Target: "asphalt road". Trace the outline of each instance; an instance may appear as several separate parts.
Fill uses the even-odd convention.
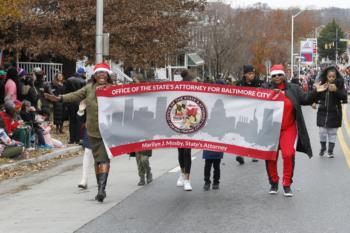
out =
[[[222,233],[227,232],[306,233],[323,232],[321,233],[350,232],[350,175],[348,166],[344,154],[338,141],[335,150],[335,158],[331,159],[318,156],[319,147],[318,130],[316,123],[316,112],[309,107],[305,107],[304,112],[315,156],[310,160],[305,154],[297,153],[293,189],[294,197],[290,198],[284,197],[282,190],[276,195],[268,195],[269,186],[264,162],[253,163],[250,159],[246,159],[245,165],[239,166],[232,155],[225,154],[221,168],[221,183],[220,190],[203,191],[203,172],[204,162],[200,153],[196,154],[192,169],[192,192],[187,192],[175,185],[179,173],[168,172],[158,178],[152,183],[136,191],[105,213],[80,228],[77,232],[81,233],[98,232],[139,233],[143,232],[162,233],[204,233],[209,232]],[[344,126],[344,130],[345,145],[350,145],[350,139]],[[282,169],[279,167],[280,175]],[[350,114],[346,113],[349,119]]]

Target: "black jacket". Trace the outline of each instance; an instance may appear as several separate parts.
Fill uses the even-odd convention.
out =
[[[80,77],[78,77],[72,76],[67,79],[65,83],[65,93],[69,93],[74,92],[80,89],[86,85],[86,83],[84,79]]]
[[[317,95],[316,91],[311,91],[306,93],[302,90],[300,86],[292,83],[286,83],[285,94],[293,104],[294,108],[295,117],[297,125],[298,137],[296,150],[305,153],[311,158],[313,154],[309,137],[308,133],[304,119],[301,107],[303,105],[311,105],[316,99]],[[277,89],[276,85],[272,83],[267,84],[263,85],[264,88],[271,89]]]
[[[338,89],[334,92],[327,91],[323,92],[317,94],[317,102],[319,105],[317,115],[317,127],[336,128],[341,127],[342,123],[342,110],[341,103],[347,103],[347,92],[344,86],[344,80],[340,73],[336,69],[336,77],[335,84]],[[327,71],[333,67],[329,67],[321,73],[320,78],[321,85],[327,82]]]
[[[58,124],[62,124],[66,117],[65,104],[62,102],[55,102],[53,105],[54,120],[54,124],[56,125]],[[65,86],[54,83],[52,85],[54,95],[58,96],[61,95],[65,94]]]
[[[241,80],[236,83],[236,86],[252,87],[261,87],[263,83],[263,81],[262,81],[257,77],[255,77],[251,83],[247,83],[246,80],[246,79],[244,76]]]

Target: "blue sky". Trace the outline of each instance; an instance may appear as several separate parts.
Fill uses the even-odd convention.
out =
[[[350,1],[348,0],[264,0],[231,0],[222,0],[222,2],[230,3],[233,7],[245,7],[253,4],[257,2],[267,3],[270,7],[275,8],[281,8],[298,7],[303,9],[306,8],[314,9],[317,8],[331,7],[346,8],[350,8]],[[211,1],[219,1],[217,0],[208,0]]]

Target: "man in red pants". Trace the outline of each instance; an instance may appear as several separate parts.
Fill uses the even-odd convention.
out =
[[[295,162],[295,152],[297,151],[306,153],[311,159],[312,155],[312,151],[310,141],[304,120],[301,108],[301,105],[311,105],[315,99],[317,95],[315,90],[306,93],[296,84],[286,82],[284,69],[283,65],[274,65],[271,69],[271,83],[268,83],[265,87],[285,94],[284,101],[284,108],[281,129],[279,144],[279,148],[282,154],[283,164],[283,180],[282,182],[284,190],[284,196],[292,197],[293,195],[291,188]],[[266,166],[267,172],[271,186],[269,193],[275,195],[278,191],[278,186],[279,178],[277,168],[277,156],[276,160],[266,160]],[[325,90],[325,86],[317,86],[317,93]]]

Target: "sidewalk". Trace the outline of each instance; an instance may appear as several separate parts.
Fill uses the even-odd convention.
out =
[[[140,188],[136,185],[138,181],[137,168],[135,160],[127,155],[122,155],[111,160],[111,170],[107,186],[107,197],[104,203],[99,203],[94,200],[97,188],[93,168],[89,171],[89,189],[84,191],[79,190],[77,186],[81,176],[81,168],[82,158],[79,157],[63,161],[60,165],[48,170],[17,180],[11,180],[1,183],[0,202],[1,209],[6,211],[0,211],[0,232],[19,233],[25,232],[46,233],[71,233],[117,204],[135,191]],[[161,150],[156,150],[150,161],[153,175],[155,179],[170,170],[178,166],[177,153],[177,149],[163,149]],[[11,193],[1,194],[5,190],[11,188],[13,189],[17,182],[23,182],[17,188],[15,193]]]

